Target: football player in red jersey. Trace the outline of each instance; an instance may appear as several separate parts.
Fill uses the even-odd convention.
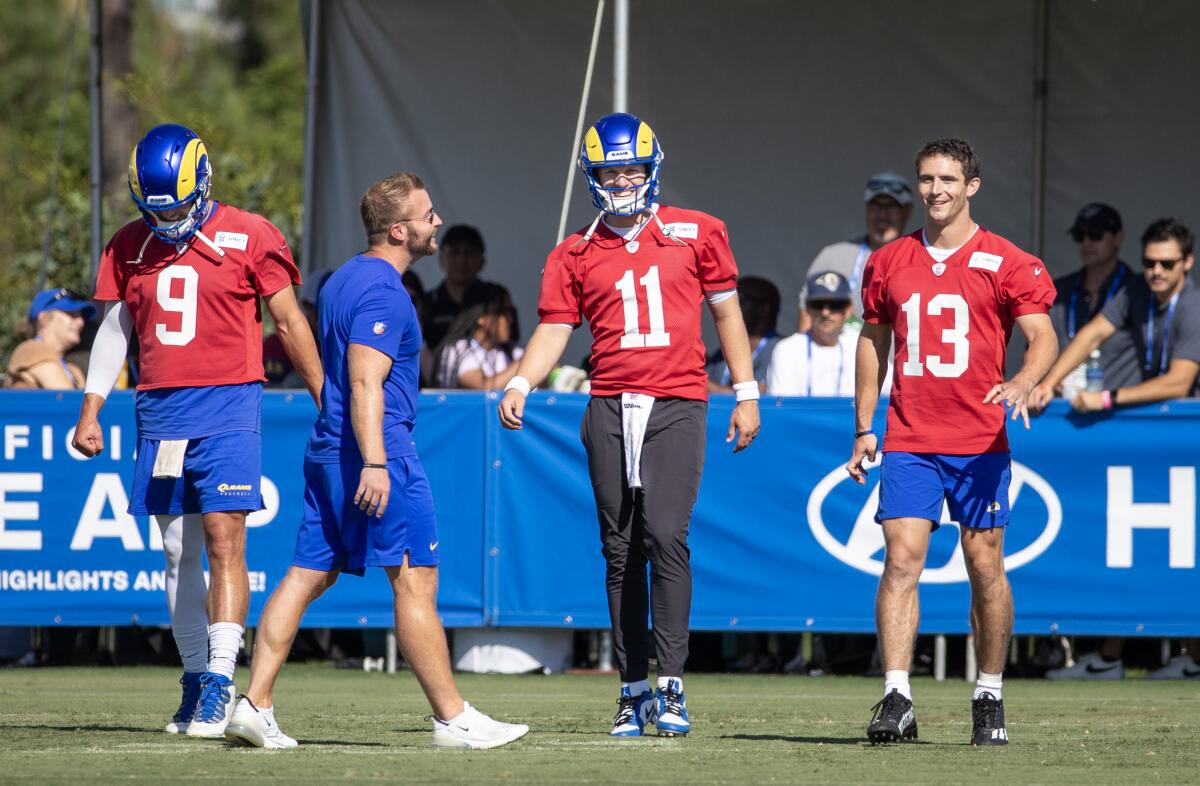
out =
[[[141,353],[141,373],[136,401],[138,446],[129,514],[153,516],[162,532],[167,565],[166,588],[173,633],[184,664],[182,700],[166,731],[206,737],[222,737],[234,696],[233,674],[250,598],[244,545],[246,513],[262,508],[260,427],[263,380],[260,296],[265,300],[285,349],[318,405],[322,373],[312,333],[292,291],[301,279],[282,233],[264,218],[209,199],[212,172],[204,142],[190,129],[167,123],[150,130],[135,146],[128,171],[131,194],[143,217],[118,229],[102,255],[94,297],[107,305],[93,348],[83,403],[73,439],[74,448],[90,457],[104,448],[98,416],[124,362],[130,334],[136,330]],[[207,551],[212,585],[206,588],[201,559]]]
[[[979,163],[971,146],[958,138],[929,142],[916,156],[918,188],[926,213],[924,228],[881,247],[868,261],[862,289],[865,325],[859,340],[856,367],[856,434],[848,471],[857,482],[865,483],[864,459],[875,459],[878,442],[871,426],[894,335],[894,374],[884,442],[877,521],[882,525],[886,548],[885,565],[876,600],[876,616],[885,672],[884,699],[877,704],[867,734],[872,743],[916,739],[917,727],[908,678],[918,622],[918,584],[932,531],[940,525],[944,503],[960,529],[960,540],[972,592],[971,619],[980,671],[973,697],[972,745],[1006,744],[1001,680],[1012,624],[1012,597],[1003,566],[1003,527],[1008,523],[1010,466],[1004,405],[1029,428],[1028,403],[1034,387],[1054,362],[1058,343],[1048,314],[1056,293],[1042,262],[971,220],[969,203],[980,187]],[[1023,365],[1013,379],[1004,382],[1005,350],[1015,323],[1029,342]]]
[[[726,438],[738,452],[751,444],[759,429],[758,388],[752,373],[750,349],[736,293],[737,270],[723,223],[708,214],[657,204],[662,150],[650,127],[632,114],[605,115],[586,134],[578,162],[600,214],[586,230],[572,234],[550,252],[542,276],[538,325],[498,410],[505,428],[521,429],[526,396],[551,371],[566,347],[571,330],[586,318],[593,336],[591,397],[582,426],[607,566],[606,583],[622,694],[611,734],[638,737],[652,718],[660,735],[683,735],[690,731],[682,680],[688,647],[691,582],[687,529],[699,486],[704,454],[707,399],[704,346],[701,340],[701,304],[707,300],[738,397]],[[658,690],[651,692],[648,680],[647,610],[651,613],[658,666]],[[645,581],[647,560],[651,566],[650,592]]]

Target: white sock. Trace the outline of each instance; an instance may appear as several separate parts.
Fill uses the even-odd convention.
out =
[[[638,696],[650,690],[648,679],[644,679],[636,682],[621,682],[622,695]],[[624,693],[628,690],[628,694]]]
[[[1002,673],[987,673],[980,670],[973,695],[973,700],[978,699],[984,692],[991,693],[997,701],[1002,699]]]
[[[659,676],[657,680],[657,688],[660,690],[666,690],[669,686],[670,681],[674,680],[678,682],[678,688],[681,693],[683,692],[683,686],[682,677],[674,676]]]
[[[237,656],[242,644],[244,629],[242,625],[231,622],[218,622],[209,625],[209,652],[208,671],[216,673],[232,679],[235,671]]]
[[[892,690],[898,690],[902,696],[910,701],[912,700],[911,689],[909,679],[909,672],[905,670],[889,670],[885,672],[885,680],[884,695],[885,697],[890,694]]]
[[[189,673],[202,673],[207,670],[209,651],[209,630],[206,624],[198,625],[176,625],[172,627],[173,636],[182,659],[184,672]]]

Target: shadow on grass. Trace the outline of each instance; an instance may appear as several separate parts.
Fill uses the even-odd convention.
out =
[[[861,738],[828,737],[816,736],[795,736],[771,734],[732,734],[730,735],[721,735],[721,739],[743,740],[750,741],[775,741],[812,744],[847,745],[865,747],[890,747],[890,745],[874,745]],[[895,744],[906,746],[919,746],[939,744],[921,740]]]
[[[0,723],[0,730],[13,729],[44,731],[79,732],[112,732],[125,734],[130,733],[140,733],[149,735],[166,737],[183,735],[168,735],[160,729],[154,728],[124,726],[84,724],[68,725],[41,725]]]

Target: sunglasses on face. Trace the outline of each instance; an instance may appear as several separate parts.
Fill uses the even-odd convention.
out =
[[[879,180],[871,179],[867,185],[867,190],[873,192],[885,193],[895,196],[899,196],[907,194],[912,194],[910,188],[905,184],[889,180]]]
[[[838,301],[811,301],[806,304],[808,309],[816,313],[822,313],[826,311],[837,313],[845,309],[847,303]]]
[[[1161,266],[1166,271],[1172,271],[1176,265],[1183,261],[1183,258],[1168,260],[1160,260],[1144,258],[1142,260],[1143,267],[1148,271],[1152,270],[1157,266]]]
[[[1074,241],[1078,243],[1086,239],[1095,242],[1100,241],[1107,232],[1097,229],[1073,229],[1070,234]]]

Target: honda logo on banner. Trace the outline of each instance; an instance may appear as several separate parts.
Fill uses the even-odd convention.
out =
[[[854,484],[843,466],[839,466],[824,477],[815,487],[808,500],[807,515],[810,528],[816,540],[827,552],[840,561],[863,572],[878,576],[882,574],[884,541],[882,529],[874,520],[878,506],[879,486],[876,482],[858,513],[848,537],[835,536],[832,531],[843,532],[845,527],[830,529],[825,522],[823,511],[827,497]],[[1047,550],[1059,533],[1062,522],[1062,508],[1058,496],[1046,480],[1023,464],[1012,462],[1009,500],[1014,520],[1021,509],[1022,492],[1039,496],[1046,510],[1039,533],[1033,542],[1006,556],[1004,562],[1006,570],[1013,570],[1031,562]],[[953,583],[969,581],[960,543],[949,558],[940,567],[927,563],[920,579],[922,583]],[[948,509],[944,503],[941,524],[958,528],[958,524],[950,520]],[[1022,530],[1034,531],[1038,522],[1022,519]],[[868,467],[879,466],[877,461],[864,463]]]

